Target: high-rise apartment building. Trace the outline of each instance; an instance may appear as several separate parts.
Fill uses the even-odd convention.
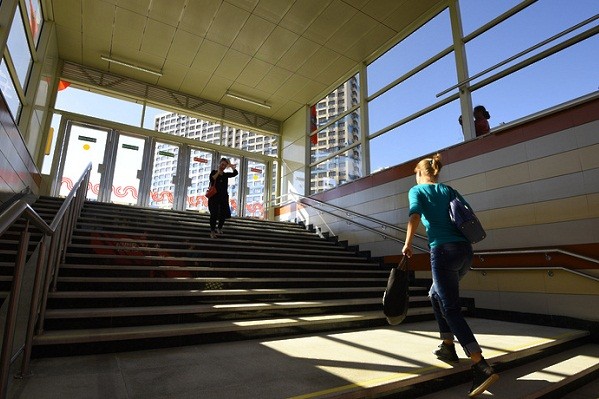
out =
[[[348,110],[359,105],[359,90],[358,77],[354,76],[342,85],[314,105],[312,110],[313,130],[329,124],[326,128],[320,130],[311,137],[311,164],[341,150],[360,140],[360,119],[359,108],[342,117],[338,117]],[[360,146],[352,148],[316,165],[311,168],[311,179],[310,194],[326,190],[356,179],[362,176],[361,154]]]

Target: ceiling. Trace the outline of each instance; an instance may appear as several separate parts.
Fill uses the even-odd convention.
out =
[[[59,55],[61,59],[84,66],[118,75],[280,121],[285,120],[306,104],[314,103],[365,62],[370,61],[388,47],[413,23],[446,2],[437,0],[132,0],[47,0],[49,18],[55,21]],[[161,77],[121,65],[101,60],[102,55],[163,72]],[[227,90],[270,104],[269,109],[225,96]]]

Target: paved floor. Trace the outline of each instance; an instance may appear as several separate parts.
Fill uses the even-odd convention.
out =
[[[416,377],[452,367],[436,359],[432,352],[439,343],[434,320],[397,326],[339,333],[318,334],[282,339],[268,339],[112,354],[44,359],[37,359],[32,362],[32,376],[26,379],[11,381],[8,398],[15,399],[83,398],[87,399],[180,398],[209,399],[213,398],[310,399],[348,392],[358,386],[370,387]],[[539,345],[576,333],[572,330],[470,318],[469,322],[488,358]],[[508,379],[502,378],[496,385],[511,384]],[[465,358],[460,365],[467,366],[469,362]],[[463,351],[458,350],[458,356],[464,357]]]

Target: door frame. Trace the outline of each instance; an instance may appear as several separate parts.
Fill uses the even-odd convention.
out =
[[[137,206],[144,207],[149,207],[149,198],[153,166],[153,155],[155,147],[157,141],[176,144],[180,148],[178,156],[173,206],[172,210],[186,210],[187,196],[187,189],[190,183],[189,170],[191,149],[199,149],[203,151],[212,152],[213,156],[211,170],[216,168],[219,160],[224,156],[240,158],[238,193],[236,197],[240,212],[238,213],[240,217],[245,215],[245,184],[247,176],[247,164],[249,159],[266,165],[264,189],[265,219],[268,215],[267,211],[272,185],[272,168],[276,159],[260,153],[246,151],[173,135],[78,114],[60,112],[61,120],[57,135],[56,147],[50,173],[53,177],[50,193],[56,197],[59,193],[64,164],[68,149],[67,145],[70,132],[70,126],[76,125],[87,126],[100,130],[106,130],[108,135],[103,162],[104,168],[101,179],[109,180],[110,186],[101,180],[101,190],[98,195],[98,201],[105,202],[110,201],[116,156],[116,148],[118,144],[120,135],[124,135],[142,138],[146,140],[144,151],[141,171],[138,175],[139,183]],[[278,182],[275,187],[279,186]]]

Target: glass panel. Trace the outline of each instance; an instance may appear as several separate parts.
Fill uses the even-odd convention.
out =
[[[239,216],[240,214],[238,198],[239,198],[239,181],[240,175],[228,179],[229,202],[231,209],[231,216]],[[238,171],[241,173],[241,159],[237,157],[224,154],[220,158],[224,157],[228,159],[230,163],[236,165]],[[231,169],[226,169],[225,172],[231,172]]]
[[[268,135],[231,127],[227,126],[223,126],[223,144],[228,147],[237,148],[246,151],[260,153],[266,155],[277,156],[277,145],[278,141],[276,135]]]
[[[213,153],[210,152],[192,148],[190,152],[190,165],[188,175],[191,181],[190,185],[187,189],[187,196],[186,207],[190,210],[198,210],[204,212],[208,212],[208,203],[205,194],[209,184],[209,178],[211,170],[211,166],[213,161]]]
[[[42,27],[44,19],[43,18],[41,5],[39,0],[27,0],[26,3],[27,12],[31,31],[32,33],[34,46],[37,48]]]
[[[138,172],[142,170],[143,156],[146,140],[142,138],[134,137],[120,134],[116,157],[114,175],[110,200],[111,202],[115,203],[131,205],[136,205],[138,202],[139,181]]]
[[[599,14],[599,1],[589,0],[576,1],[576,8],[566,2],[554,1],[539,1],[531,5],[490,30],[472,40],[466,44],[469,72],[473,75],[551,37],[552,36],[581,22],[594,15]],[[511,65],[542,51],[574,35],[590,28],[599,26],[598,20],[584,27],[534,51],[500,68],[505,69]],[[597,48],[590,54],[597,53]],[[531,21],[538,21],[541,23],[531,23]]]
[[[134,102],[88,91],[82,90],[70,86],[58,92],[55,105],[55,109],[65,110],[74,113],[91,116],[99,118],[122,123],[133,126],[139,126],[141,122],[142,106]]]
[[[372,63],[367,68],[368,95],[371,95],[419,65],[453,44],[451,27],[449,15],[449,11],[446,9],[440,13],[396,45]]]
[[[15,121],[18,121],[18,119],[22,104],[21,103],[12,79],[8,71],[4,58],[0,64],[0,88],[10,111]]]
[[[311,131],[320,128],[339,115],[353,107],[359,105],[360,100],[359,75],[357,74],[351,78],[317,103],[311,107],[312,116],[311,117]]]
[[[251,160],[248,160],[248,166],[245,193],[245,205],[244,216],[253,217],[261,219],[265,219],[265,181],[267,164]]]
[[[100,187],[101,175],[98,171],[98,166],[103,163],[108,132],[107,131],[85,126],[81,126],[72,124],[70,128],[66,154],[59,193],[59,196],[66,197],[69,193],[89,162],[92,162],[92,168],[88,188],[87,199],[92,200],[97,200]]]
[[[215,144],[221,144],[221,124],[216,122],[208,121],[173,112],[162,110],[158,108],[146,108],[146,117],[144,120],[144,127],[168,134],[179,136]],[[152,124],[147,118],[153,119]]]
[[[317,133],[318,142],[311,146],[311,164],[319,160],[325,158],[331,154],[359,141],[361,136],[360,131],[360,111],[356,110],[338,121]]]
[[[150,197],[149,206],[167,209],[172,209],[174,204],[175,182],[178,160],[179,146],[174,144],[169,143],[157,142],[154,151],[154,157],[152,175],[150,190]]]
[[[521,0],[487,0],[483,1],[477,0],[459,0],[459,4],[462,22],[462,28],[464,35],[468,35],[474,31],[515,6],[521,2]]]
[[[7,44],[14,67],[21,86],[25,92],[27,79],[32,61],[32,57],[25,30],[23,18],[21,18],[20,5],[14,16],[8,39]]]
[[[423,155],[431,153],[458,143],[463,142],[463,134],[457,120],[460,113],[459,101],[456,100],[375,138],[370,141],[370,167],[372,173],[415,159]]]
[[[438,101],[436,94],[456,83],[455,62],[454,52],[452,52],[373,100],[369,104],[369,128],[371,134],[376,132]]]
[[[596,92],[599,79],[599,70],[595,59],[588,55],[596,53],[599,48],[599,34],[590,38],[507,76],[472,93],[474,104],[484,104],[491,115],[489,122],[491,127],[501,125],[588,94]],[[509,101],[502,101],[497,99],[509,99]]]
[[[361,158],[361,146],[357,146],[344,153],[323,162],[311,168],[311,186],[310,193],[312,194],[327,190],[357,179],[362,177]]]

